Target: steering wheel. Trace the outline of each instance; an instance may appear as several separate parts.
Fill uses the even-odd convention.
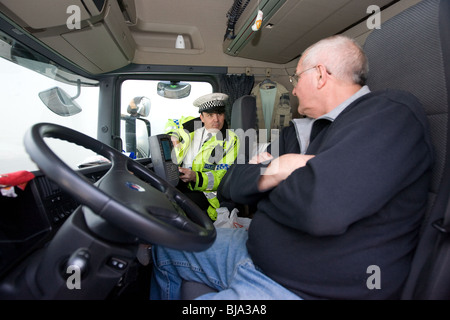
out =
[[[152,171],[111,147],[93,138],[66,127],[49,123],[39,123],[32,126],[27,132],[24,138],[25,147],[31,158],[43,172],[76,200],[87,207],[108,222],[147,243],[161,245],[180,250],[193,251],[202,251],[211,246],[216,236],[215,228],[208,216],[193,202],[182,193]],[[94,183],[64,163],[47,145],[43,138],[55,138],[74,143],[103,156],[111,161],[111,167],[101,179]]]

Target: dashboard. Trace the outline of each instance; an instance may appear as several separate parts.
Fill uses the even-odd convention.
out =
[[[45,246],[64,222],[78,207],[79,203],[71,197],[39,171],[34,171],[35,178],[29,181],[25,189],[15,188],[16,198],[0,196],[0,279],[4,277],[12,268],[34,251]],[[111,167],[108,163],[91,167],[83,168],[78,171],[93,183],[100,179]],[[152,166],[149,159],[142,159],[141,163],[151,170]]]

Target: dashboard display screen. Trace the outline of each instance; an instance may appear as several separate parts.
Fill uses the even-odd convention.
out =
[[[161,142],[162,147],[164,155],[165,162],[166,161],[170,161],[172,160],[171,155],[171,147],[170,140],[166,139],[162,139]]]

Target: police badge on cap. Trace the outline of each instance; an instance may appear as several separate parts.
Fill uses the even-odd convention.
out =
[[[225,105],[228,99],[228,95],[221,93],[213,93],[202,96],[196,99],[193,103],[194,106],[199,108],[199,113],[203,112],[212,113],[224,113],[225,111]]]

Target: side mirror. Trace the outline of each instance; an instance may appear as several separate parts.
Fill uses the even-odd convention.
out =
[[[42,101],[51,111],[60,116],[64,116],[65,117],[74,115],[82,111],[81,107],[74,100],[79,96],[80,90],[80,86],[78,86],[78,94],[74,97],[72,97],[66,92],[62,89],[58,87],[54,87],[50,89],[40,92],[39,96]]]
[[[192,86],[188,83],[179,82],[173,81],[162,81],[158,83],[157,88],[157,94],[163,97],[173,99],[179,99],[184,98],[190,95],[191,87]]]
[[[128,106],[127,111],[130,115],[137,117],[144,116],[142,117],[146,117],[149,115],[151,107],[151,102],[149,98],[144,96],[140,96],[133,98],[133,99]]]
[[[149,152],[148,139],[151,135],[151,125],[149,120],[141,117],[146,117],[149,115],[151,107],[151,102],[149,98],[145,96],[137,96],[132,99],[129,104],[127,110],[128,115],[121,114],[121,120],[124,121],[125,127],[125,149],[124,151],[134,155],[133,157],[140,158],[149,157]]]

